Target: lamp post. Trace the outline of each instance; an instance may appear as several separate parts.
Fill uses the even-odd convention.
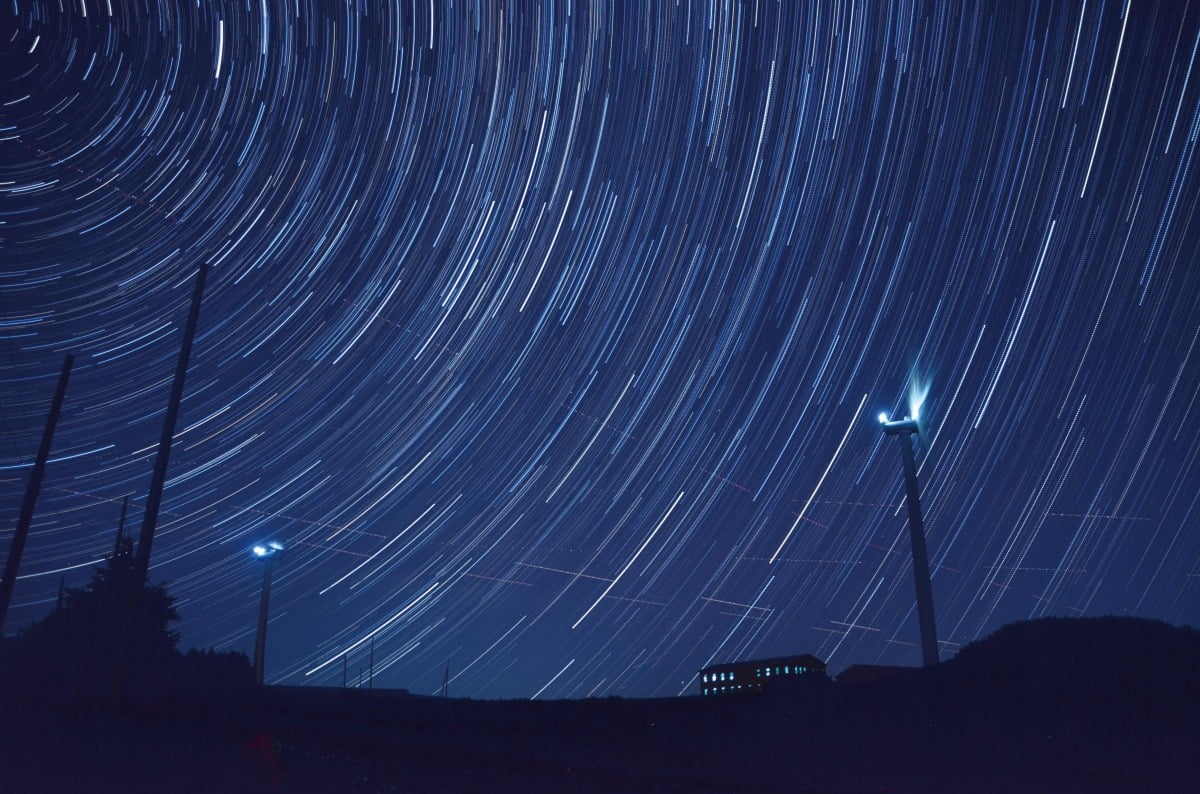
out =
[[[284,548],[280,542],[275,541],[255,545],[252,549],[254,556],[264,562],[264,572],[255,645],[254,672],[256,686],[262,686],[264,677],[265,651],[272,569],[273,560]]]
[[[912,442],[912,434],[920,432],[917,420],[907,416],[901,420],[889,420],[886,414],[881,413],[879,419],[885,434],[897,436],[900,443],[905,479],[917,607],[924,667],[937,665],[939,658],[932,592],[919,491]]]

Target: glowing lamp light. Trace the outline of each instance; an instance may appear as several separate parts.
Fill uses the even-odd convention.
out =
[[[888,415],[884,412],[880,412],[878,415],[878,420],[880,424],[886,424],[888,421]]]
[[[268,557],[283,550],[284,546],[281,542],[273,540],[268,542],[257,544],[252,547],[252,553],[257,557]]]

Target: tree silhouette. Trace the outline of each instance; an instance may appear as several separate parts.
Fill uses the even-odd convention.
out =
[[[7,644],[4,675],[6,688],[31,694],[59,693],[66,696],[102,693],[111,675],[119,635],[124,629],[125,614],[130,604],[135,573],[132,542],[119,536],[112,554],[94,570],[91,580],[83,587],[65,589],[54,611],[18,634]],[[178,633],[170,625],[180,620],[173,598],[162,584],[148,585],[143,578],[140,608],[133,631],[132,678],[142,685],[157,686],[170,680],[179,670]]]

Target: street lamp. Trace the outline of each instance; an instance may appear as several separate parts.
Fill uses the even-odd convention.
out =
[[[928,667],[937,664],[939,659],[932,592],[919,491],[912,442],[912,434],[921,432],[917,419],[910,416],[900,420],[889,420],[886,413],[880,413],[879,420],[885,434],[897,436],[900,443],[905,478],[917,606],[924,666]],[[914,409],[914,416],[919,408],[919,403]]]
[[[270,590],[273,560],[284,548],[281,542],[274,541],[254,545],[252,551],[255,557],[263,561],[264,565],[264,572],[256,638],[254,668],[255,684],[259,686],[263,685],[265,656],[265,650]]]

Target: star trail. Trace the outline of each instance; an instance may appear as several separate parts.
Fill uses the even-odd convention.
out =
[[[6,627],[10,635],[50,611],[61,581],[80,586],[112,547],[123,498],[130,497],[128,534],[136,538],[198,264],[211,264],[153,549],[151,576],[178,597],[183,646],[252,651],[261,572],[251,546],[277,539],[266,675],[268,683],[341,685],[344,665],[353,684],[374,649],[374,685],[430,693],[477,697],[661,696],[693,691],[698,668],[734,658],[815,653],[835,672],[853,663],[921,663],[899,457],[875,417],[905,413],[910,388],[924,389],[929,433],[917,449],[942,659],[1006,623],[1037,616],[1127,614],[1195,625],[1200,619],[1200,220],[1200,2],[500,2],[124,2],[11,0],[1,11],[0,242],[0,550],[6,554],[64,355],[77,357]]]

